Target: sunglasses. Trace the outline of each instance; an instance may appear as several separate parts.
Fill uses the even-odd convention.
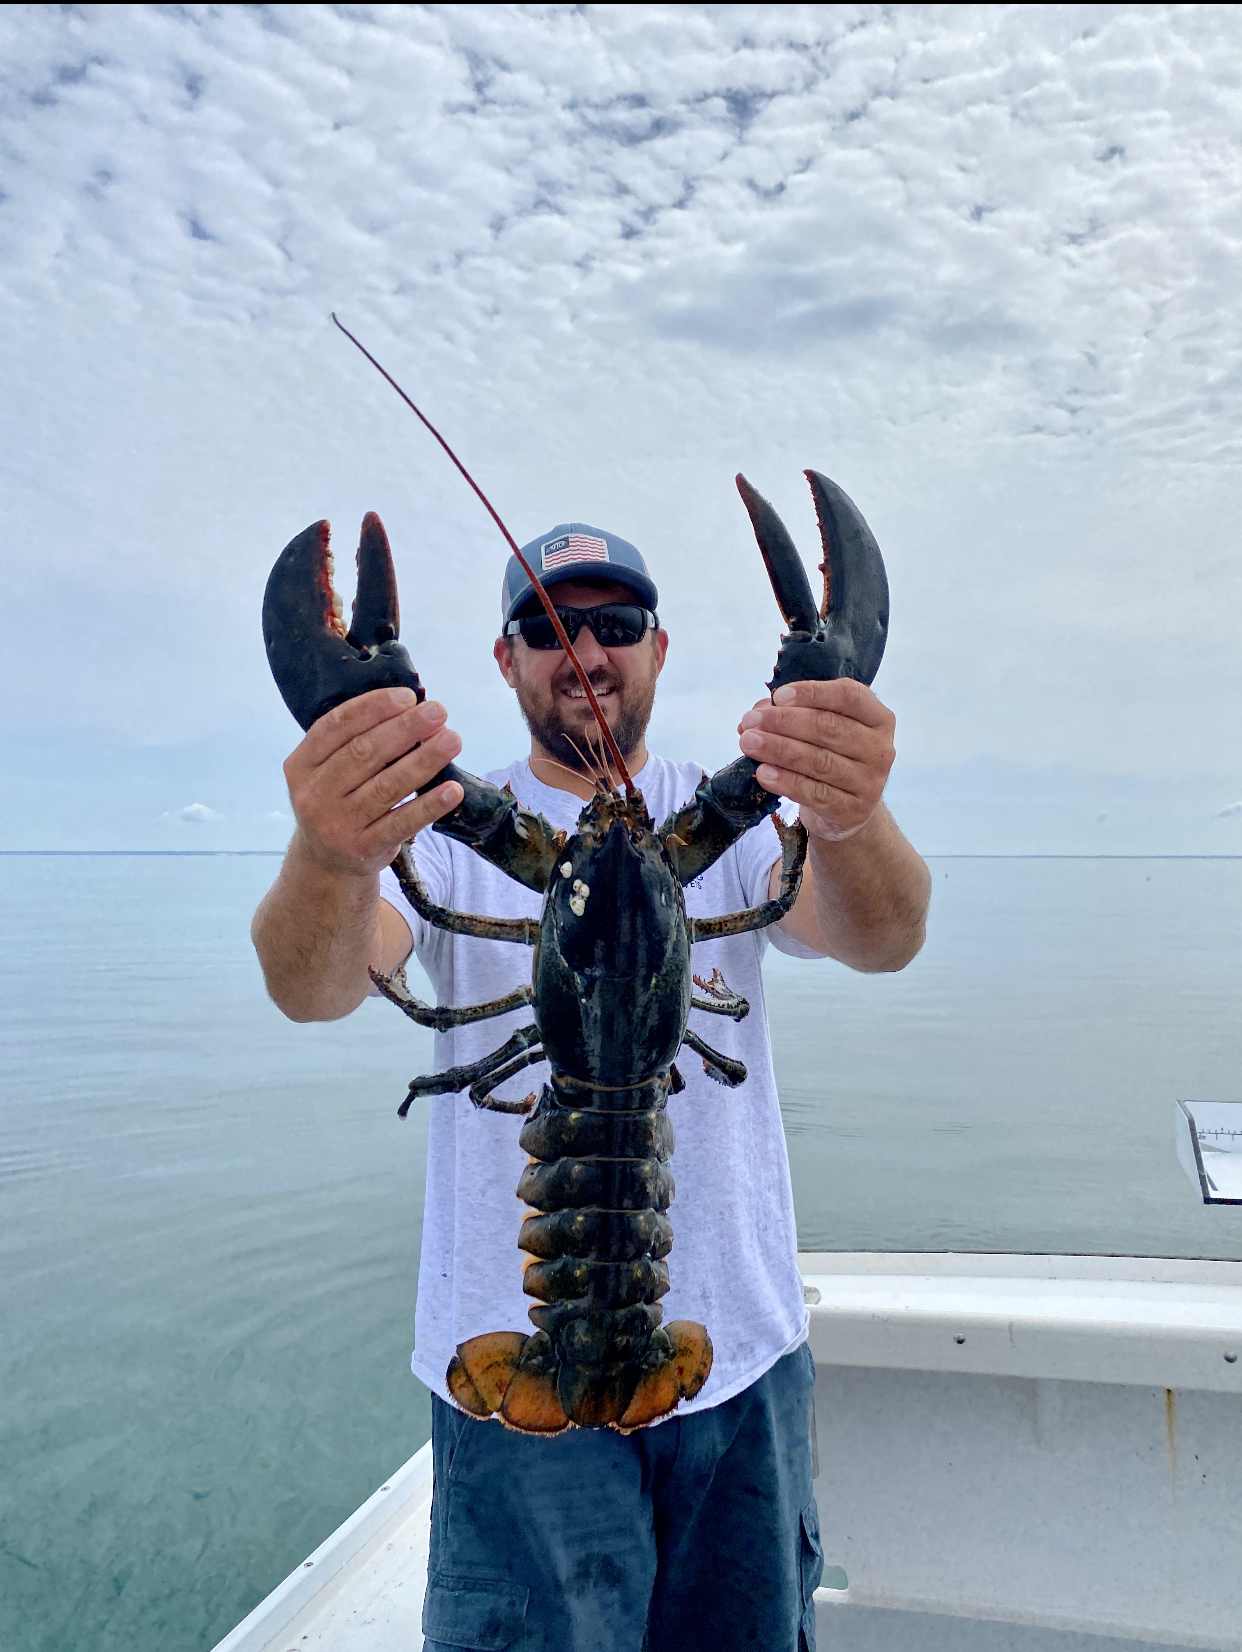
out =
[[[602,648],[628,647],[637,644],[650,628],[659,625],[655,614],[641,606],[619,603],[607,603],[587,608],[557,607],[556,611],[571,643],[575,642],[583,625],[587,625]],[[547,613],[539,613],[507,622],[503,633],[507,638],[520,634],[528,648],[542,650],[558,649],[561,645]]]

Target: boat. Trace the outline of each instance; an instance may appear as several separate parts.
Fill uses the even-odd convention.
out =
[[[1179,1160],[1204,1204],[1242,1204],[1242,1103],[1219,1101],[1191,1102],[1179,1100],[1176,1104],[1175,1125]]]
[[[800,1255],[817,1375],[815,1401],[816,1490],[827,1564],[815,1601],[819,1646],[831,1652],[1130,1652],[1153,1646],[1184,1652],[1242,1652],[1242,1261],[1059,1255],[837,1252]],[[216,1646],[215,1652],[408,1652],[420,1646],[432,1485],[430,1445],[415,1454]]]

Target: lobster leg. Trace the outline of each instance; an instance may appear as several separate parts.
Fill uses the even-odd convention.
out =
[[[777,897],[751,909],[710,919],[686,919],[691,943],[758,930],[778,921],[791,911],[800,887],[808,840],[805,828],[798,823],[788,827],[774,814],[772,820],[781,841],[782,855],[781,881]]]
[[[510,941],[519,944],[535,946],[539,931],[539,919],[502,919],[462,913],[433,903],[417,870],[413,856],[407,843],[401,849],[391,865],[403,892],[418,915],[434,926],[450,932],[473,937]]]
[[[693,977],[694,984],[702,988],[705,995],[701,997],[691,993],[691,1008],[729,1017],[740,1022],[749,1014],[749,1002],[729,989],[719,969],[714,969],[710,981],[704,981],[698,976]]]
[[[744,1064],[726,1056],[714,1049],[688,1028],[683,1037],[683,1046],[691,1049],[701,1057],[708,1076],[729,1087],[735,1087],[746,1081],[747,1070]]]
[[[493,1096],[491,1090],[528,1066],[534,1065],[545,1059],[543,1048],[537,1046],[523,1054],[498,1071],[472,1085],[469,1091],[470,1100],[481,1109],[510,1114],[528,1114],[535,1105],[536,1097],[532,1091],[520,1101],[507,1102]]]
[[[412,1101],[419,1096],[458,1092],[483,1080],[498,1080],[499,1070],[540,1042],[540,1034],[533,1024],[516,1032],[504,1045],[478,1061],[450,1069],[442,1073],[422,1076],[410,1081],[407,1095],[398,1111],[398,1116],[405,1117]]]
[[[432,830],[462,842],[520,884],[542,895],[545,891],[567,834],[553,827],[544,816],[525,809],[507,787],[498,788],[451,764],[420,790],[421,794],[450,779],[462,785],[465,796],[457,808],[434,823]]]
[[[396,1005],[417,1024],[441,1031],[501,1015],[515,1009],[529,1006],[533,1001],[533,989],[524,985],[502,998],[478,1005],[458,1008],[448,1007],[433,1007],[424,1003],[409,992],[404,969],[400,967],[387,976],[373,969],[369,972],[380,994]]]

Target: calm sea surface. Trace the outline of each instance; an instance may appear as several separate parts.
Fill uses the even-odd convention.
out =
[[[428,1398],[408,1372],[425,1158],[425,1115],[395,1119],[407,1078],[427,1065],[431,1039],[376,1002],[334,1027],[292,1027],[266,1001],[246,935],[250,914],[277,867],[270,857],[0,857],[0,1649],[5,1652],[180,1652],[212,1645],[427,1437]],[[875,979],[769,954],[766,987],[804,1247],[1129,1252],[1242,1257],[1242,1209],[1204,1209],[1174,1158],[1174,1098],[1242,1095],[1242,863],[1235,861],[937,860],[929,945],[904,975]]]

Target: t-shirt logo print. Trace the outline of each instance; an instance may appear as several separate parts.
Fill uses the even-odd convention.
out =
[[[541,571],[546,572],[567,564],[582,561],[609,561],[608,546],[604,539],[589,535],[572,533],[543,543],[540,548],[542,561]]]

